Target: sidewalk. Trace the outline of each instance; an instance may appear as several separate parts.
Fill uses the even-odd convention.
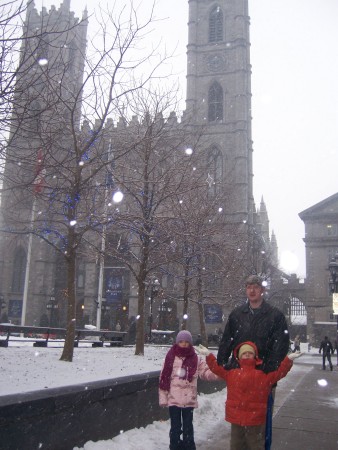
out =
[[[273,422],[272,450],[316,450],[320,449],[331,450],[338,449],[338,368],[336,364],[336,354],[332,359],[334,367],[332,372],[327,368],[325,372],[321,368],[322,358],[314,355],[303,355],[299,360],[286,378],[284,383],[279,382],[276,394],[275,411]]]
[[[338,450],[338,370],[335,354],[332,359],[333,371],[322,371],[322,356],[313,352],[303,354],[300,358],[295,360],[293,367],[286,377],[279,381],[276,391],[274,410],[272,442],[271,450]],[[202,450],[223,450],[229,448],[230,434],[230,425],[226,422],[221,426],[217,425],[217,430],[201,445],[196,447]],[[317,382],[322,380],[328,384],[322,386]]]

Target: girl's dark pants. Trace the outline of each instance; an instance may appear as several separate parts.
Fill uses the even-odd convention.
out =
[[[169,412],[171,421],[170,438],[170,450],[196,450],[194,439],[193,416],[193,412],[194,408],[191,407],[187,408],[182,408],[175,406],[169,406]],[[183,441],[181,441],[180,436],[182,433],[183,429]]]

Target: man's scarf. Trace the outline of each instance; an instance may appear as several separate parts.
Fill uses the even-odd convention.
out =
[[[176,344],[174,344],[167,354],[165,360],[163,369],[161,374],[160,383],[160,389],[167,391],[169,391],[170,387],[171,377],[175,356],[182,358],[184,358],[181,371],[180,379],[185,379],[191,382],[195,373],[197,369],[198,358],[192,345],[184,348],[180,347]]]

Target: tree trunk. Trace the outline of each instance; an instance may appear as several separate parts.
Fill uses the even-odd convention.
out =
[[[200,329],[202,341],[203,346],[208,346],[208,338],[206,332],[203,304],[202,287],[202,279],[200,271],[201,271],[201,265],[199,260],[198,269],[197,289],[198,293],[198,309],[200,325]]]
[[[184,287],[183,296],[183,318],[181,326],[182,331],[183,330],[187,329],[188,312],[189,300],[189,265],[188,263],[185,267]]]
[[[145,285],[144,280],[140,280],[138,286],[138,317],[136,321],[136,340],[135,355],[144,355],[144,334],[145,326],[144,328],[145,320],[144,306],[145,294]]]
[[[76,322],[76,302],[75,287],[76,265],[76,254],[74,250],[74,230],[75,229],[71,228],[69,234],[69,243],[67,247],[68,249],[69,259],[67,259],[67,291],[66,295],[68,304],[67,305],[67,326],[66,333],[65,342],[62,354],[60,360],[70,362],[72,362],[73,358],[75,336]]]

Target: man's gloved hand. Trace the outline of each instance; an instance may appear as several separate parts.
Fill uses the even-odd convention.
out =
[[[294,353],[288,354],[288,358],[291,360],[293,360],[301,356],[303,354],[300,352],[296,352]]]
[[[200,344],[198,347],[194,347],[197,353],[199,353],[199,354],[204,356],[208,356],[210,353],[209,349]]]

